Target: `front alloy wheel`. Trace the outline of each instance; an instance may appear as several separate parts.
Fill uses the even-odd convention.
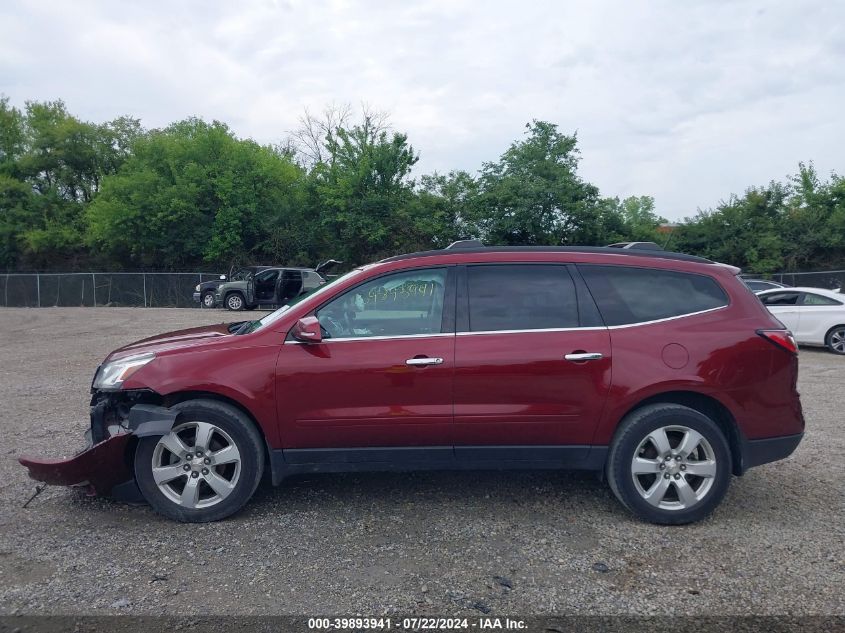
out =
[[[845,354],[845,326],[837,326],[829,332],[826,338],[826,345],[830,351],[836,354]]]
[[[177,404],[171,409],[178,413],[175,424],[167,435],[140,438],[136,449],[134,466],[137,484],[144,497],[156,511],[172,519],[187,522],[202,522],[220,520],[239,510],[252,496],[262,476],[265,452],[264,441],[251,419],[235,407],[215,400],[197,399]]]
[[[211,309],[215,307],[215,298],[213,292],[208,292],[203,295],[202,300],[203,307]]]
[[[727,490],[731,475],[731,454],[725,435],[715,421],[700,411],[675,403],[656,403],[639,408],[622,420],[610,448],[606,470],[611,489],[624,506],[643,519],[658,524],[683,524],[703,519],[719,504]]]
[[[240,476],[241,466],[240,452],[232,439],[222,428],[206,422],[194,421],[179,424],[167,435],[161,437],[154,450],[152,458],[152,476],[162,494],[175,503],[187,509],[206,508],[221,503],[234,489]]]

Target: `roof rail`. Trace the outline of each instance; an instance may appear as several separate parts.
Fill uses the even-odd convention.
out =
[[[635,249],[639,250],[660,251],[664,251],[663,247],[654,242],[646,241],[640,242],[621,242],[608,245],[608,248]]]
[[[484,244],[480,240],[474,239],[469,239],[465,240],[459,240],[452,243],[447,246],[444,250],[449,250],[464,249],[473,248],[475,249],[480,248],[484,248]]]
[[[450,254],[451,252],[470,253],[525,252],[564,252],[626,255],[713,264],[714,262],[708,259],[687,254],[661,250],[652,250],[640,248],[633,248],[582,246],[481,246],[471,244],[437,250],[433,250],[410,253],[395,256],[380,260],[384,262],[400,261],[408,259]],[[467,242],[476,242],[476,240],[466,240],[456,243]]]

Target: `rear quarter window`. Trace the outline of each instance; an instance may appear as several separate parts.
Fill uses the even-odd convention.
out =
[[[843,305],[842,302],[836,300],[828,297],[812,293],[805,293],[803,297],[803,305],[808,306],[830,306]]]
[[[685,315],[726,306],[729,302],[728,296],[715,280],[705,275],[672,271],[621,266],[615,266],[579,264],[578,268],[585,280],[607,326],[634,324]]]

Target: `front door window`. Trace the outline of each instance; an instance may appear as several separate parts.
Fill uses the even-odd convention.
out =
[[[320,309],[316,313],[324,332],[324,338],[362,338],[384,336],[416,336],[441,332],[445,291],[446,269],[424,269],[401,272],[380,277],[365,283],[345,293]]]

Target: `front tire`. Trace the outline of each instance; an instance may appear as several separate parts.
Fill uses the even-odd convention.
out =
[[[177,404],[172,409],[179,413],[169,435],[141,438],[136,448],[134,466],[137,483],[144,497],[155,510],[166,517],[182,522],[205,522],[221,520],[240,510],[253,494],[261,479],[264,468],[264,443],[253,423],[245,414],[231,406],[214,400],[198,399]]]
[[[645,406],[629,414],[620,424],[610,450],[607,466],[607,477],[613,493],[627,509],[648,522],[669,525],[692,523],[708,516],[722,500],[730,483],[731,473],[731,455],[727,440],[715,422],[700,412],[685,406],[669,403],[659,403]]]
[[[845,355],[845,325],[837,325],[828,332],[825,338],[825,344],[829,351],[835,354],[841,355]]]
[[[246,305],[244,297],[241,293],[237,292],[233,292],[226,296],[225,304],[228,310],[233,311],[241,311],[245,309]]]
[[[203,308],[211,309],[215,307],[215,297],[214,292],[207,292],[202,295],[201,300],[201,304]]]

